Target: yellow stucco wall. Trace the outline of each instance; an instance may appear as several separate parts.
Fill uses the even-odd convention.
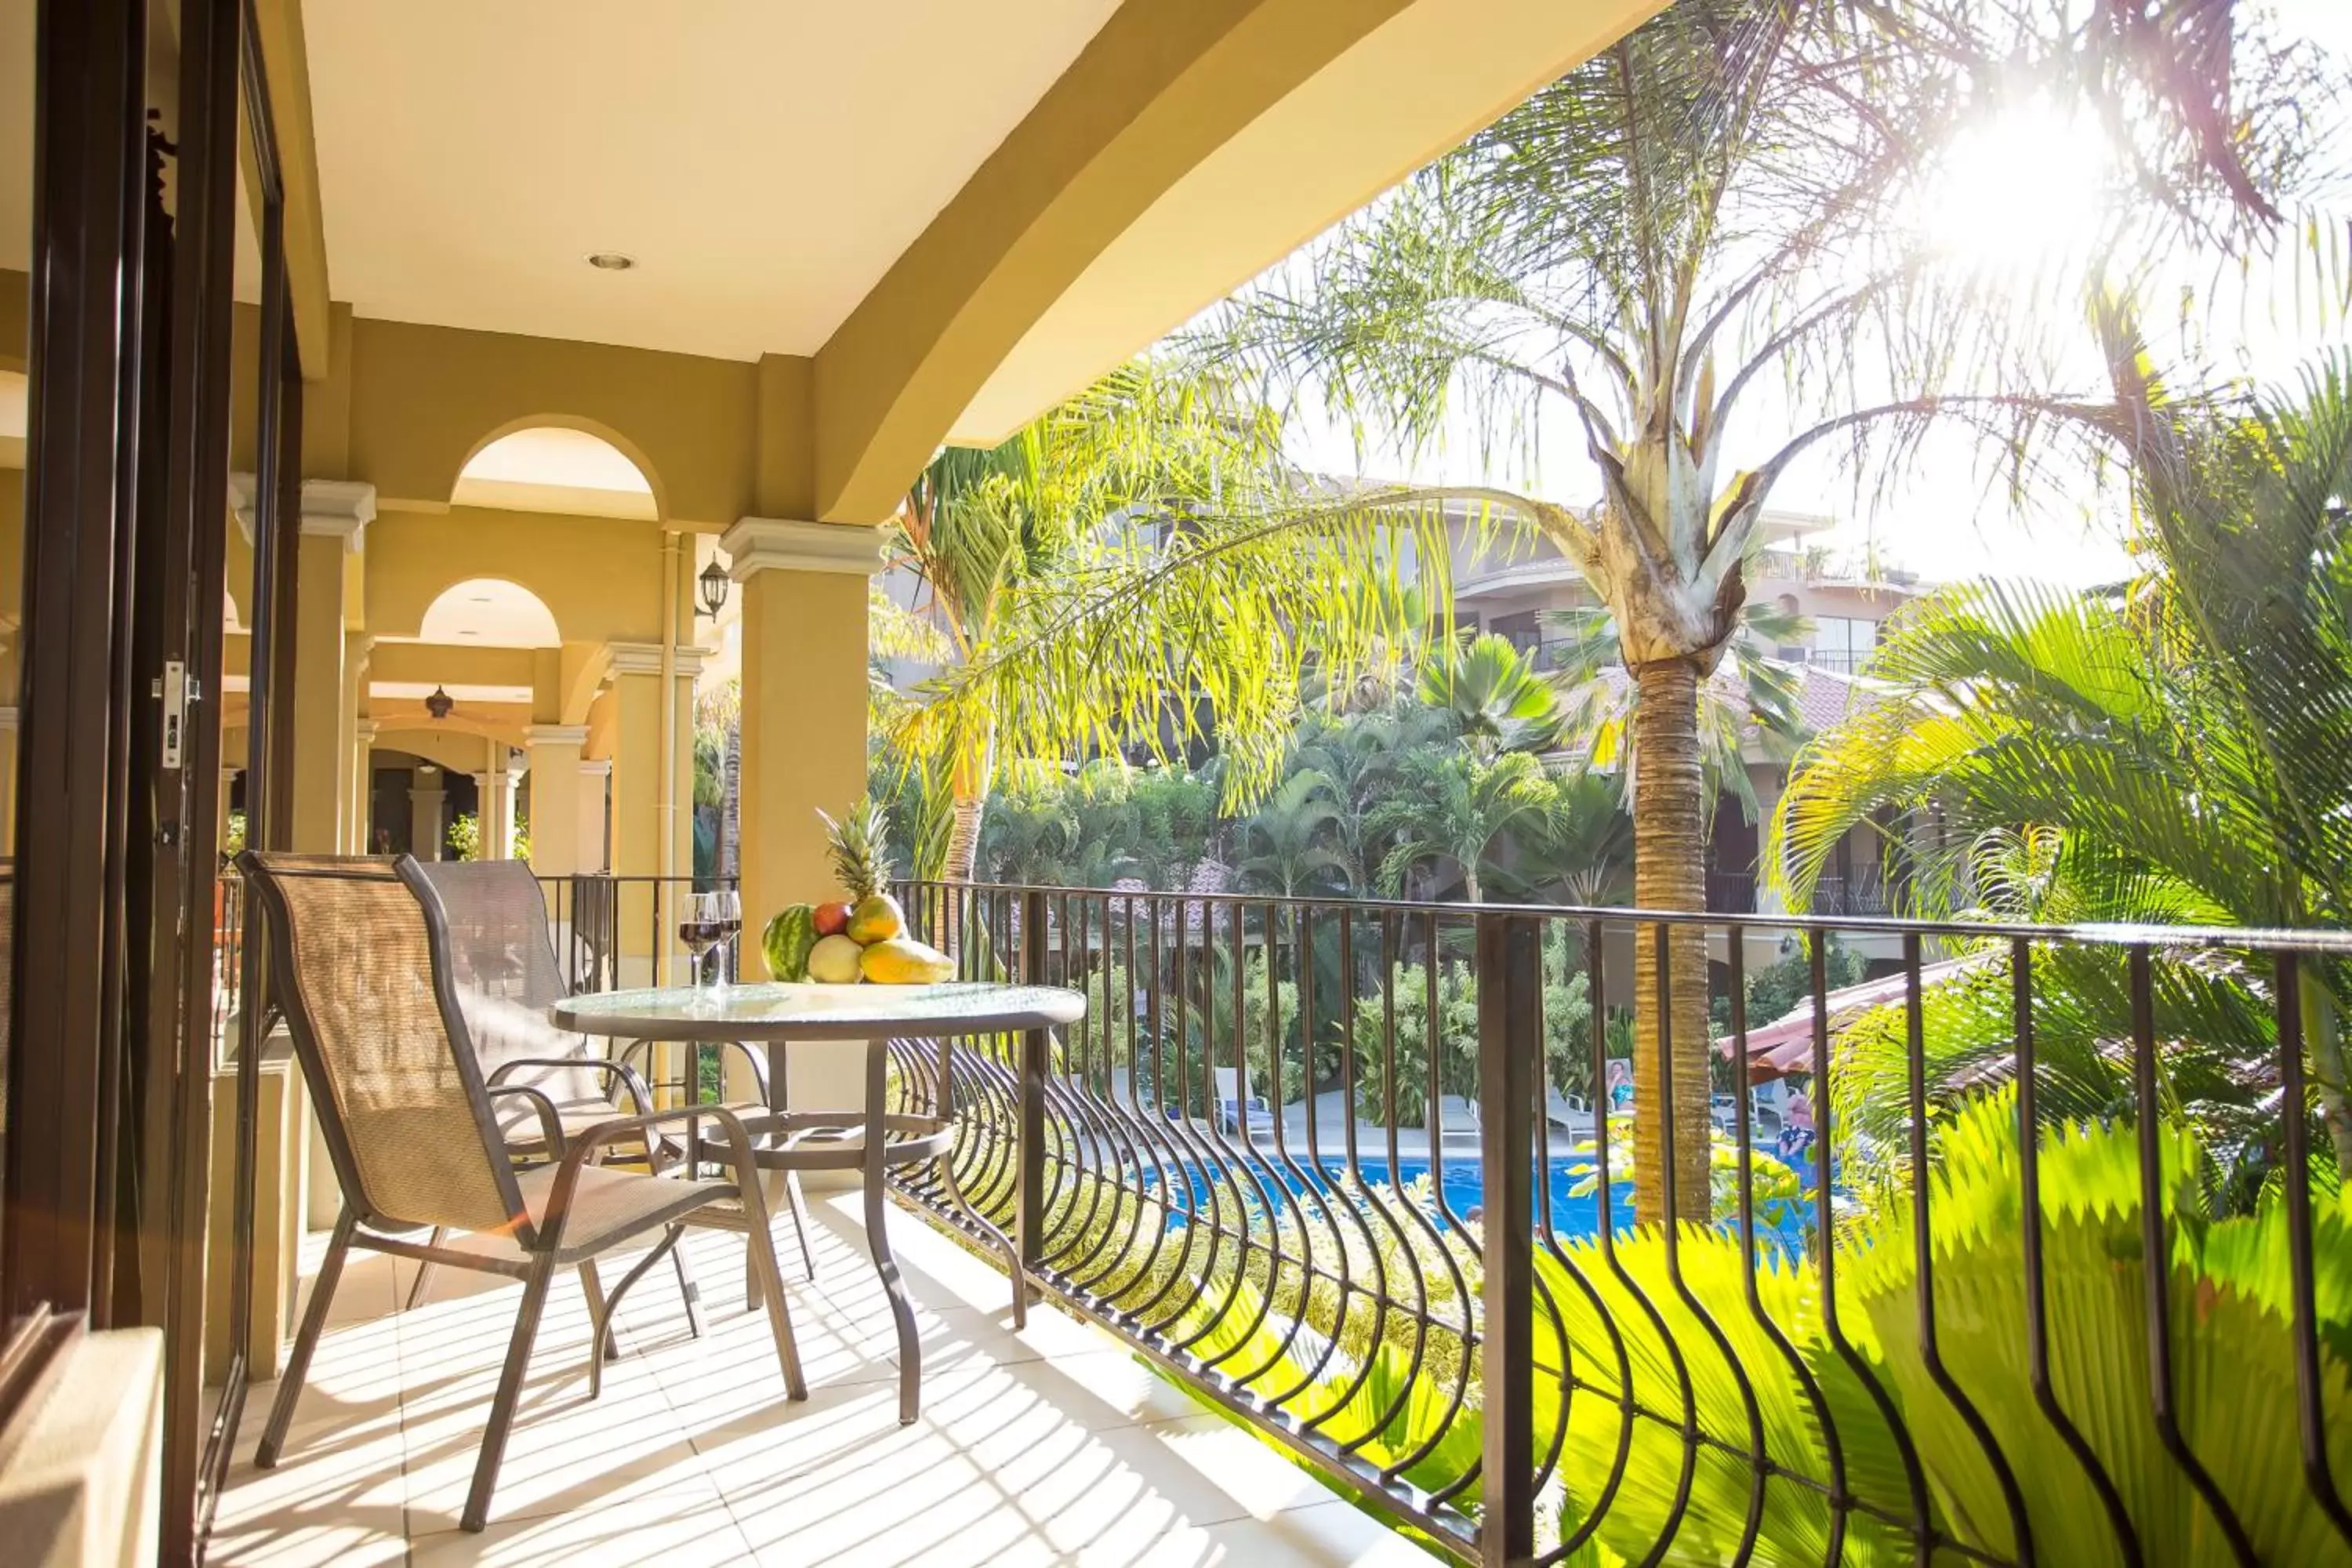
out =
[[[493,577],[512,582],[532,592],[550,608],[565,641],[659,640],[662,529],[657,523],[456,507],[437,513],[396,509],[381,511],[367,531],[367,628],[379,637],[416,637],[427,607],[446,589],[468,578]]]
[[[522,336],[361,320],[351,334],[348,460],[350,476],[375,483],[383,506],[412,509],[446,506],[466,461],[490,440],[521,428],[552,426],[583,429],[610,442],[635,462],[653,488],[658,515],[677,527],[716,532],[752,509],[758,473],[759,367],[740,362]]]

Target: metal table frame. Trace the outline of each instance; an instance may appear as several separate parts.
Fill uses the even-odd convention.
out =
[[[1075,1022],[1084,1012],[1084,995],[1063,988],[951,981],[925,986],[776,984],[705,988],[681,987],[589,994],[566,998],[550,1008],[558,1028],[640,1042],[670,1041],[694,1045],[760,1042],[766,1048],[769,1115],[744,1122],[755,1164],[773,1172],[860,1169],[868,1246],[893,1317],[900,1359],[899,1420],[910,1425],[919,1414],[920,1347],[913,1310],[887,1235],[888,1169],[936,1159],[945,1189],[977,1230],[1004,1258],[1011,1277],[1013,1326],[1025,1327],[1028,1287],[1017,1244],[966,1201],[951,1169],[957,1123],[953,1102],[954,1041],[959,1037],[1024,1032]],[[783,1104],[787,1055],[793,1043],[859,1040],[866,1046],[864,1110],[793,1110]],[[940,1104],[935,1116],[890,1111],[887,1105],[889,1048],[893,1041],[931,1039],[938,1042]],[[821,1135],[860,1131],[859,1142]]]

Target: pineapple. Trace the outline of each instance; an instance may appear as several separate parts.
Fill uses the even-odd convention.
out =
[[[882,806],[869,800],[858,803],[839,820],[820,810],[828,832],[828,855],[835,876],[852,903],[845,933],[864,946],[899,937],[907,931],[903,912],[898,901],[883,890],[887,877],[887,816]]]

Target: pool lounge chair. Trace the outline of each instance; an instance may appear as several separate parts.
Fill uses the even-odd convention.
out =
[[[1275,1117],[1265,1099],[1255,1096],[1244,1097],[1237,1069],[1221,1068],[1213,1070],[1219,1103],[1218,1111],[1220,1130],[1229,1133],[1242,1133],[1246,1120],[1246,1130],[1249,1136],[1271,1136],[1275,1130]]]
[[[1580,1096],[1568,1094],[1548,1087],[1545,1109],[1546,1119],[1552,1125],[1576,1134],[1589,1134],[1594,1127],[1594,1116],[1590,1104]]]

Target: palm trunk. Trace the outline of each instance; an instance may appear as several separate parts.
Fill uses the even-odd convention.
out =
[[[740,876],[740,715],[728,725],[722,766],[722,799],[719,830],[718,869],[722,876]]]
[[[2322,1123],[2328,1132],[2340,1170],[2352,1170],[2352,1093],[2347,1093],[2347,1060],[2339,1016],[2328,987],[2310,976],[2307,969],[2302,993],[2302,1020],[2310,1062],[2309,1068],[2320,1107]]]
[[[1464,861],[1463,868],[1465,900],[1473,904],[1482,902],[1482,890],[1475,861]]]
[[[949,761],[947,783],[951,800],[951,821],[942,870],[949,887],[943,947],[950,957],[960,956],[963,888],[972,880],[984,812],[993,776],[993,721],[990,716],[974,721],[968,718]]]
[[[1705,931],[1698,925],[1643,926],[1636,931],[1634,1082],[1635,1207],[1637,1222],[1648,1226],[1667,1220],[1664,1175],[1669,1147],[1675,1173],[1675,1218],[1704,1223],[1711,1217],[1708,991]],[[1635,710],[1635,902],[1643,910],[1704,910],[1703,780],[1697,729],[1697,669],[1686,660],[1642,663],[1635,670],[1639,697]],[[1671,1134],[1661,1118],[1661,1057],[1671,1058],[1673,1121]],[[1666,931],[1671,982],[1663,999],[1659,981],[1659,931]]]
[[[940,934],[942,949],[950,958],[960,957],[965,886],[971,882],[986,802],[985,795],[959,793],[951,803],[951,824],[946,849],[943,874],[948,886],[945,891],[945,918]]]

